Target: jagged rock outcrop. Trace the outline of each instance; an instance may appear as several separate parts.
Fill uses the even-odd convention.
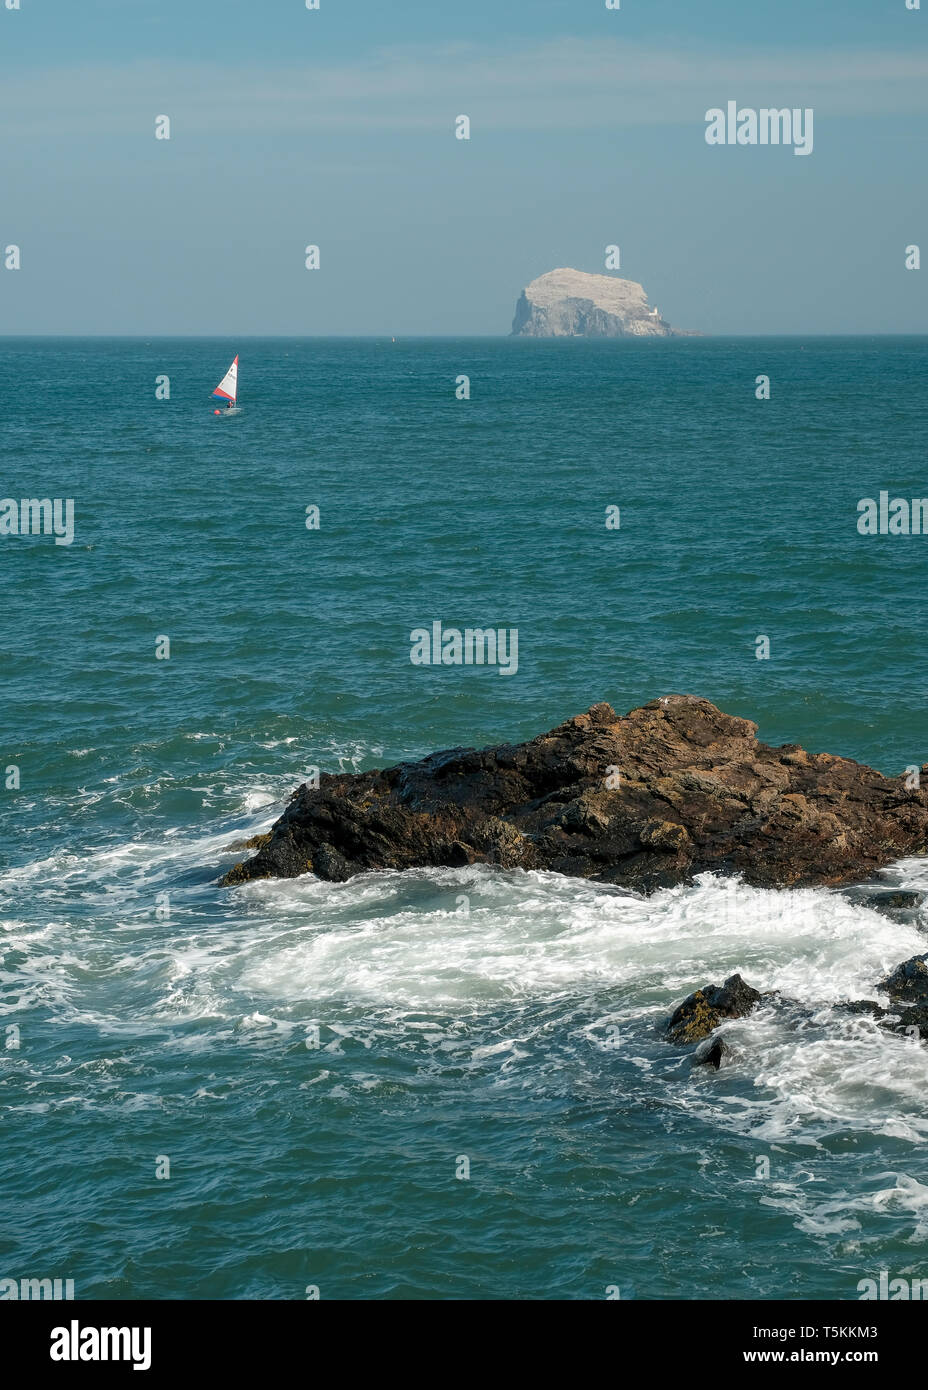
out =
[[[891,778],[858,763],[828,754],[811,755],[795,744],[774,748],[757,741],[755,723],[723,713],[705,698],[671,694],[618,718],[609,704],[599,704],[529,742],[479,749],[457,748],[380,771],[322,775],[319,788],[300,786],[254,857],[232,868],[224,883],[313,873],[324,879],[343,880],[364,870],[489,863],[503,868],[546,869],[647,892],[687,881],[704,869],[739,875],[760,886],[839,884],[863,880],[896,858],[928,852],[928,764],[919,790],[907,788],[905,775]]]
[[[643,287],[638,282],[599,274],[590,274],[567,268],[560,268],[547,273],[532,281],[523,291],[518,301],[512,327],[512,336],[555,337],[575,336],[592,337],[658,337],[681,336],[680,331],[673,329],[649,303]]]
[[[676,1009],[667,1026],[666,1035],[669,1041],[677,1043],[694,1043],[707,1038],[725,1019],[737,1019],[747,1016],[762,997],[760,992],[748,985],[738,973],[728,978],[723,985],[708,985],[688,996]],[[700,1058],[718,1067],[722,1052],[715,1058],[706,1053]]]

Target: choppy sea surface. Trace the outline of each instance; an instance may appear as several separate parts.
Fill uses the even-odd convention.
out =
[[[859,536],[860,498],[925,496],[927,339],[808,339],[644,342],[0,340],[0,495],[75,499],[74,544],[43,536],[0,536],[3,617],[0,754],[0,1278],[73,1277],[77,1298],[419,1299],[772,1298],[854,1298],[865,1277],[928,1277],[928,1048],[833,1007],[842,1000],[874,997],[887,969],[927,947],[925,909],[878,910],[861,894],[763,891],[714,877],[646,899],[553,875],[474,868],[218,887],[242,839],[268,828],[308,769],[371,768],[445,747],[527,738],[604,699],[621,712],[665,693],[691,691],[758,723],[761,738],[854,756],[892,774],[927,761],[928,536]],[[782,996],[726,1030],[732,1054],[711,1074],[660,1039],[659,1024],[688,991],[734,972]],[[410,630],[433,623],[518,628],[519,671],[411,665]],[[209,394],[238,350],[241,416],[217,420]],[[909,859],[885,871],[885,884],[928,891],[928,861]],[[757,375],[770,375],[771,399],[755,399]],[[471,399],[455,399],[459,375],[471,377]]]

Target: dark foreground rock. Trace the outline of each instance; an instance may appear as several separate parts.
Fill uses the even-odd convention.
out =
[[[666,1036],[669,1041],[682,1044],[698,1042],[706,1038],[726,1019],[737,1019],[747,1016],[762,997],[761,993],[747,984],[738,973],[727,979],[722,986],[708,985],[688,996],[672,1015],[666,1029]],[[710,1051],[698,1058],[718,1067],[721,1057],[715,1058]]]
[[[912,957],[895,968],[890,975],[880,982],[879,988],[889,995],[894,1002],[916,1005],[928,1005],[928,953]]]
[[[775,999],[796,1011],[795,1001],[781,1000],[775,991],[761,993],[747,984],[740,975],[734,974],[721,985],[707,985],[689,995],[677,1008],[664,1028],[664,1037],[670,1042],[680,1045],[697,1044],[690,1059],[695,1064],[719,1068],[730,1049],[724,1037],[715,1036],[717,1028],[728,1019],[746,1018],[761,999]],[[837,1013],[853,1016],[868,1016],[887,1031],[928,1041],[928,957],[927,953],[907,959],[898,966],[876,986],[890,997],[891,1007],[887,1009],[872,1000],[839,1001],[832,1006]]]
[[[928,1038],[928,953],[909,958],[896,967],[887,977],[880,982],[878,987],[890,997],[892,1009],[884,1012],[884,1026],[895,1032],[924,1039]]]
[[[755,723],[725,714],[704,698],[672,694],[618,718],[608,704],[600,704],[531,741],[478,750],[457,748],[383,770],[357,774],[323,774],[319,788],[300,787],[253,859],[234,865],[224,883],[309,873],[337,882],[365,870],[486,863],[508,868],[555,871],[647,892],[686,881],[704,869],[738,874],[758,886],[839,884],[862,880],[898,857],[928,852],[928,791],[906,789],[904,777],[890,778],[856,762],[826,754],[811,755],[796,745],[771,747],[757,741]]]

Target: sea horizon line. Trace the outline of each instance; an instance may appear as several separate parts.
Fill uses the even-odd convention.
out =
[[[631,343],[666,344],[671,341],[697,344],[701,342],[725,340],[793,340],[926,339],[928,335],[928,328],[922,332],[876,332],[832,333],[797,332],[781,333],[699,333],[675,335],[666,338],[632,335],[601,337],[578,335],[539,337],[507,334],[451,333],[434,334],[420,333],[393,335],[388,333],[318,334],[226,332],[220,333],[187,332],[169,333],[113,333],[77,332],[0,334],[0,342],[86,340],[146,342],[160,340],[219,341],[282,341],[305,342],[313,341],[370,342],[393,341],[416,342],[449,341],[507,341],[526,344],[576,343]]]

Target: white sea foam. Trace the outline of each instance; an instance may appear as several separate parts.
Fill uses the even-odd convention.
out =
[[[308,877],[287,881],[258,881],[238,890],[249,909],[280,932],[246,960],[242,982],[275,998],[348,999],[436,1010],[448,1002],[530,999],[591,988],[623,991],[622,1017],[644,1015],[698,985],[737,971],[764,990],[776,990],[812,1007],[875,994],[875,982],[893,965],[925,944],[918,931],[825,890],[774,892],[704,875],[694,887],[673,889],[644,900],[550,873],[504,874],[480,868],[363,875],[336,886]]]
[[[107,1035],[171,1035],[172,1047],[205,1052],[218,1037],[269,1050],[302,1038],[312,1020],[322,1028],[322,1051],[369,1050],[378,1038],[420,1056],[423,1064],[474,1068],[525,1084],[551,1082],[572,1056],[623,1086],[642,1085],[669,1107],[691,1108],[719,1125],[769,1143],[788,1140],[815,1145],[848,1129],[919,1143],[928,1135],[923,1099],[928,1078],[928,1048],[833,1007],[841,999],[877,998],[877,983],[896,963],[926,948],[917,921],[897,921],[829,889],[770,891],[704,874],[696,884],[641,897],[549,873],[507,873],[482,867],[363,874],[339,885],[306,877],[221,890],[214,879],[231,862],[230,843],[270,825],[281,805],[277,786],[242,786],[238,813],[200,837],[179,834],[176,826],[159,836],[106,845],[93,855],[55,854],[0,874],[0,959],[10,1015],[31,1004]],[[686,993],[737,971],[758,989],[782,994],[724,1030],[731,1050],[720,1073],[693,1071],[659,1039],[659,1024]],[[928,860],[905,860],[884,875],[891,886],[928,888]],[[834,1214],[812,1211],[804,1198],[800,1219],[828,1224]],[[170,916],[156,915],[157,894],[170,894]],[[17,953],[15,970],[4,969],[10,951]]]

